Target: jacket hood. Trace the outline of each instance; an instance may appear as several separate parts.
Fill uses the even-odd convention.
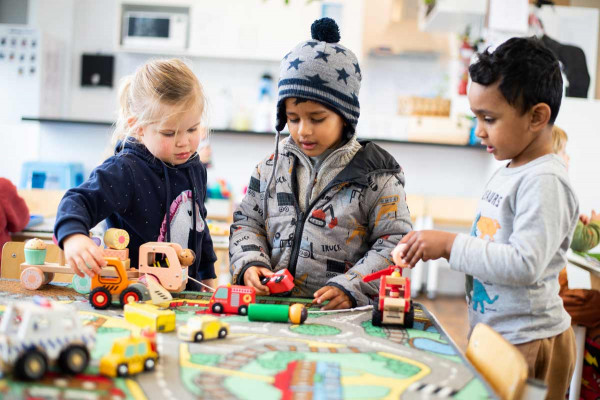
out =
[[[397,163],[393,156],[376,144],[369,141],[362,140],[358,140],[361,147],[349,164],[338,175],[331,184],[333,184],[350,181],[367,186],[371,175],[385,173],[398,173],[402,172],[401,166]]]
[[[130,154],[134,155],[146,161],[152,170],[163,171],[164,166],[167,166],[172,169],[186,169],[191,167],[198,157],[198,153],[196,151],[184,164],[174,165],[162,161],[154,156],[144,145],[134,138],[126,138],[128,139],[118,141],[115,147],[114,152],[115,156],[119,155]]]

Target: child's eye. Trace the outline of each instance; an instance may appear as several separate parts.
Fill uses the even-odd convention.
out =
[[[167,137],[171,137],[175,135],[175,132],[169,131],[165,131],[167,132],[160,132],[161,134],[162,135]]]
[[[197,128],[190,128],[192,129],[188,129],[188,133],[192,133],[197,131]]]
[[[292,119],[288,118],[288,122],[291,123],[298,123],[299,121],[299,119]]]
[[[312,119],[312,122],[315,123],[320,123],[324,121],[326,119],[324,118],[320,119]]]
[[[484,121],[489,124],[493,123],[494,121],[495,123],[495,119],[491,117],[484,117]]]

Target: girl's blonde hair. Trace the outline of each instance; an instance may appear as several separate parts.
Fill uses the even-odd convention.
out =
[[[139,67],[134,74],[125,77],[121,80],[119,92],[119,112],[114,132],[111,140],[113,147],[120,141],[124,141],[130,137],[137,138],[137,133],[138,128],[166,120],[175,114],[186,112],[195,107],[199,110],[204,122],[206,115],[206,98],[202,86],[193,72],[182,60],[176,59],[159,60],[150,61]],[[173,106],[171,114],[165,114],[164,106]]]
[[[564,149],[568,140],[568,137],[565,131],[556,125],[553,125],[552,130],[552,141],[553,153],[557,154]]]

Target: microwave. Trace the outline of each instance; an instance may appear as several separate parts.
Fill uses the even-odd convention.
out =
[[[173,12],[135,11],[123,12],[122,46],[126,48],[161,49],[185,49],[187,46],[188,28],[189,29],[188,23],[189,19],[188,14]]]

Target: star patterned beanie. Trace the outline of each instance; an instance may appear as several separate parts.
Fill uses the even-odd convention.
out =
[[[332,109],[342,116],[354,134],[360,113],[358,96],[361,82],[361,73],[357,58],[352,51],[338,43],[340,39],[339,29],[335,21],[330,18],[322,18],[314,22],[311,27],[312,40],[301,42],[281,60],[278,87],[277,118],[276,127],[277,133],[284,129],[287,120],[285,110],[285,99],[290,97],[306,99],[318,102]]]

